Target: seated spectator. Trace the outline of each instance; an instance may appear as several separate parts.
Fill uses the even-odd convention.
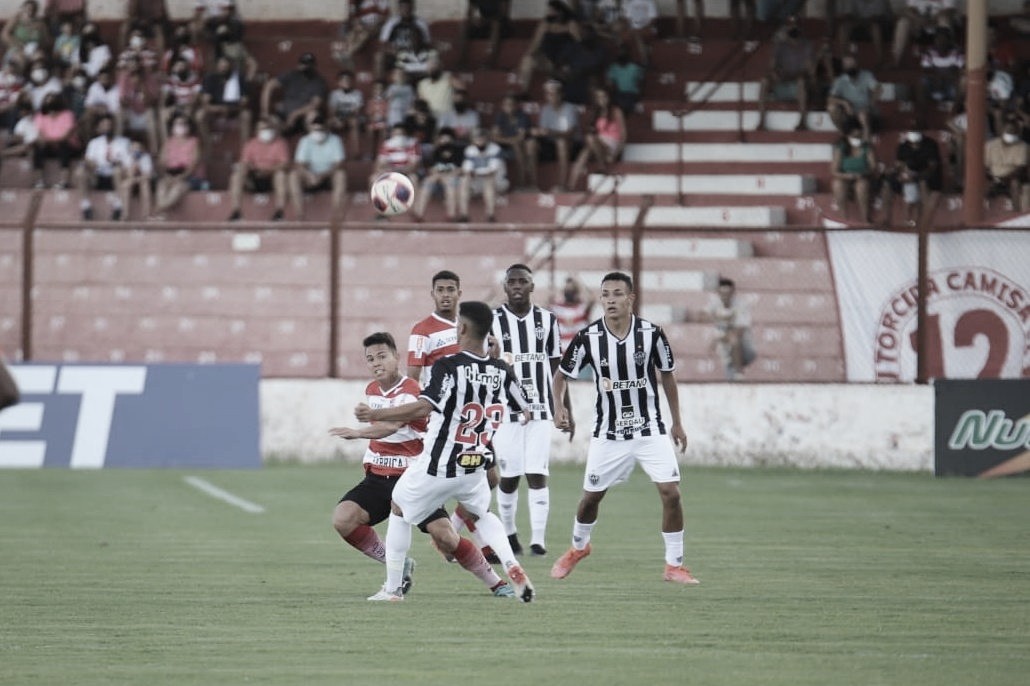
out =
[[[189,190],[202,190],[206,184],[200,173],[201,161],[201,142],[197,135],[193,120],[181,112],[173,117],[158,160],[158,173],[154,219],[162,219],[164,214],[176,207]]]
[[[520,88],[524,91],[528,89],[533,73],[540,70],[550,77],[556,76],[564,55],[570,46],[583,40],[582,27],[571,8],[560,0],[549,0],[544,18],[538,23],[525,54],[522,58],[518,70],[518,81]]]
[[[854,199],[857,206],[860,220],[869,224],[871,208],[871,190],[877,168],[877,162],[874,150],[870,143],[863,138],[861,127],[855,123],[834,148],[831,166],[833,201],[833,210],[838,211],[845,210],[849,199]]]
[[[37,111],[41,108],[44,101],[49,95],[62,93],[64,86],[63,82],[44,59],[40,58],[32,62],[29,72],[29,80],[25,88],[26,95],[31,99],[34,107]]]
[[[113,68],[113,52],[110,47],[99,34],[98,28],[95,23],[89,22],[82,27],[79,55],[77,61],[92,79],[96,79],[102,70]]]
[[[120,190],[123,175],[130,163],[130,143],[128,139],[116,134],[114,118],[109,114],[103,114],[97,120],[95,126],[96,134],[87,144],[82,163],[76,170],[76,185],[80,193],[81,214],[84,221],[89,221],[95,218],[93,205],[89,194],[93,191],[106,191],[116,193],[112,202],[111,221],[118,221],[122,219],[124,209],[122,204]]]
[[[987,104],[988,118],[993,130],[1000,133],[1003,129],[1006,121],[1013,116],[1018,108],[1018,99],[1013,97],[1015,92],[1014,78],[1008,73],[999,69],[989,69],[987,73]],[[964,89],[964,78],[960,77],[960,97]],[[961,96],[957,102],[962,100]]]
[[[939,30],[935,33],[933,45],[921,52],[920,63],[921,73],[916,87],[915,110],[918,114],[921,123],[925,124],[927,111],[930,101],[955,103],[963,89],[962,72],[965,66],[964,54],[955,43],[949,31]]]
[[[587,291],[578,278],[570,274],[566,278],[560,297],[552,297],[549,307],[556,316],[559,328],[561,346],[563,350],[568,348],[577,333],[591,322],[590,315],[596,299],[582,296]]]
[[[246,48],[241,38],[238,37],[228,25],[222,24],[215,31],[215,43],[214,54],[216,60],[224,57],[230,61],[233,70],[242,80],[241,85],[246,87],[254,81],[257,75],[258,64]]]
[[[428,24],[422,19],[415,16],[413,0],[398,0],[397,13],[384,23],[379,35],[379,46],[374,59],[375,77],[380,78],[395,67],[401,67],[408,76],[423,76],[428,70],[428,61],[432,55],[432,44]]]
[[[170,17],[165,0],[128,0],[126,21],[122,23],[120,31],[120,44],[123,48],[131,42],[131,35],[138,31],[145,41],[151,41],[160,54],[164,51],[170,21]]]
[[[954,33],[958,26],[957,0],[906,0],[904,9],[897,19],[894,36],[893,51],[894,66],[901,66],[906,54],[910,39],[914,35],[918,37],[935,34],[939,28]]]
[[[304,195],[325,191],[331,191],[332,212],[334,217],[339,215],[345,194],[347,181],[343,165],[345,158],[345,152],[341,139],[328,131],[325,119],[319,115],[310,120],[309,133],[302,137],[298,143],[294,158],[294,167],[290,175],[290,188],[296,217],[301,220],[305,218]]]
[[[288,146],[286,140],[280,136],[276,123],[268,118],[262,118],[258,123],[257,135],[245,143],[240,160],[234,167],[230,180],[230,194],[233,208],[228,221],[236,221],[241,219],[242,195],[245,189],[251,192],[263,194],[273,193],[274,206],[273,221],[278,221],[283,218],[287,192],[287,174],[291,160]]]
[[[458,143],[466,145],[470,142],[472,131],[480,127],[480,115],[474,104],[469,101],[467,91],[463,88],[454,90],[453,101],[453,109],[442,114],[437,122],[440,127],[448,127],[454,130],[455,139]]]
[[[189,63],[181,57],[171,65],[171,72],[163,86],[158,115],[158,125],[162,131],[167,131],[172,117],[176,114],[186,114],[191,120],[195,118],[202,102],[201,74],[194,72]]]
[[[407,75],[401,67],[394,67],[390,73],[390,83],[385,91],[384,96],[388,104],[387,115],[387,124],[391,126],[403,122],[414,102],[416,96],[415,91],[409,83]]]
[[[84,71],[77,68],[70,68],[62,92],[64,99],[76,120],[80,135],[78,140],[88,140],[92,132],[85,128],[86,122],[85,112],[86,108],[85,103],[89,85],[89,80]]]
[[[369,39],[378,35],[390,15],[390,0],[349,0],[349,8],[346,19],[340,26],[338,39],[331,44],[332,56],[344,70],[352,71],[356,68],[354,57],[369,43]]]
[[[140,200],[141,216],[145,218],[150,217],[151,213],[152,193],[152,184],[154,176],[154,168],[153,159],[140,141],[130,141],[130,150],[128,162],[124,169],[119,187],[119,193],[124,212],[121,216],[122,221],[127,219],[131,210],[131,201],[134,196],[138,196]]]
[[[84,24],[88,15],[87,0],[47,0],[45,4],[44,17],[52,30],[66,23],[71,25],[72,29],[76,30]]]
[[[421,163],[420,146],[414,138],[410,137],[402,124],[398,124],[391,127],[389,136],[380,145],[369,180],[369,186],[382,174],[388,172],[400,172],[408,176],[414,187],[416,200],[418,196],[418,173]]]
[[[495,67],[501,39],[510,32],[510,14],[511,4],[510,0],[468,0],[467,10],[458,48],[458,64],[466,64],[468,40],[488,40],[488,47],[483,59],[486,67],[491,68]]]
[[[18,105],[25,85],[25,81],[21,73],[20,64],[16,62],[10,62],[0,65],[0,130],[10,131],[18,120]]]
[[[159,64],[158,59],[159,51],[153,47],[147,29],[139,26],[130,32],[127,46],[118,54],[117,67],[119,71],[124,71],[132,64],[138,63],[143,70],[150,74],[158,70]]]
[[[413,213],[416,222],[422,222],[429,199],[442,193],[444,199],[446,219],[453,221],[457,219],[457,200],[461,179],[464,148],[455,142],[453,129],[443,128],[438,133],[426,166],[427,174],[422,185],[422,192],[418,194]]]
[[[180,60],[186,62],[191,72],[199,77],[203,75],[205,70],[204,52],[202,46],[197,43],[188,25],[184,24],[175,28],[172,37],[171,45],[164,51],[160,64],[160,71],[167,76],[173,74],[175,66]]]
[[[284,73],[267,81],[262,93],[261,111],[262,117],[277,116],[283,123],[283,135],[289,136],[305,132],[307,119],[319,112],[324,105],[328,94],[327,84],[317,70],[315,56],[308,51],[300,56],[297,68]],[[278,92],[280,96],[278,104],[273,108],[273,96]]]
[[[429,63],[429,70],[426,76],[419,80],[417,86],[417,97],[425,101],[435,117],[439,118],[444,113],[453,109],[453,94],[455,90],[463,87],[460,81],[450,72],[443,69],[442,62],[438,56],[434,56]]]
[[[605,84],[611,93],[614,104],[622,110],[624,115],[628,116],[634,113],[641,96],[641,88],[645,73],[644,68],[631,60],[628,49],[623,46],[618,52],[614,60],[609,66],[606,73]]]
[[[887,175],[887,183],[883,186],[884,200],[884,223],[892,221],[893,198],[898,195],[902,196],[905,207],[905,219],[908,226],[927,225],[936,210],[942,187],[942,169],[939,148],[936,141],[922,133],[913,119],[896,151],[896,158]]]
[[[15,111],[17,120],[0,153],[0,158],[28,157],[33,153],[35,141],[39,138],[35,122],[36,114],[30,102],[23,99],[17,105]]]
[[[385,96],[387,85],[384,80],[379,79],[373,82],[369,98],[365,105],[365,117],[368,140],[367,150],[369,155],[374,156],[379,149],[381,142],[387,135],[389,131],[387,120],[389,109],[389,104]]]
[[[346,137],[347,142],[346,147],[352,159],[361,159],[361,134],[365,127],[364,98],[362,91],[354,86],[354,74],[348,70],[339,71],[337,82],[337,87],[329,93],[328,109],[329,115],[328,124],[330,130]]]
[[[140,137],[147,141],[148,148],[159,150],[159,137],[154,109],[159,99],[160,84],[155,72],[146,70],[136,58],[132,58],[120,72],[118,86],[120,100],[118,130],[122,134],[131,137]]]
[[[746,301],[737,297],[734,280],[723,277],[718,282],[717,293],[712,294],[699,319],[715,325],[718,335],[714,342],[716,352],[723,366],[726,380],[737,380],[741,378],[745,369],[757,358],[751,335],[751,313]]]
[[[205,150],[211,150],[211,129],[213,120],[239,120],[239,139],[244,142],[250,139],[251,123],[251,113],[247,96],[246,82],[234,68],[232,61],[226,55],[216,59],[215,70],[205,76],[201,87],[200,104],[196,116],[197,125]]]
[[[506,160],[513,163],[515,184],[519,186],[530,185],[536,187],[537,179],[528,179],[527,142],[532,126],[530,118],[522,108],[515,95],[508,93],[502,99],[500,108],[495,115],[492,130],[492,140],[502,148],[502,154]]]
[[[836,36],[838,54],[855,53],[852,48],[857,41],[867,39],[872,42],[877,61],[877,66],[882,66],[885,60],[884,37],[889,36],[893,22],[892,10],[890,0],[837,0],[841,18]]]
[[[81,38],[70,21],[60,23],[58,30],[59,32],[54,41],[52,52],[52,58],[54,62],[64,68],[78,65],[79,54],[81,49]]]
[[[0,42],[7,48],[3,59],[5,63],[13,59],[20,59],[24,62],[29,62],[39,56],[45,56],[48,50],[40,55],[36,54],[50,46],[50,34],[45,22],[40,15],[38,2],[34,0],[25,0],[19,7],[16,13],[4,25],[0,35]]]
[[[765,112],[769,96],[774,97],[778,100],[794,100],[798,101],[799,121],[794,131],[801,131],[807,129],[808,102],[816,65],[813,47],[810,41],[801,35],[801,29],[795,17],[791,17],[775,38],[771,68],[761,82],[759,100],[759,117],[756,129],[761,130],[765,128]]]
[[[594,93],[594,105],[589,116],[589,123],[584,145],[573,166],[568,182],[568,187],[571,191],[576,189],[590,162],[597,162],[605,173],[620,158],[626,142],[626,127],[623,112],[612,104],[609,92],[599,87]]]
[[[537,125],[530,130],[530,137],[527,141],[527,159],[530,178],[538,178],[537,167],[539,161],[558,160],[558,183],[554,190],[564,190],[564,184],[568,176],[570,158],[579,153],[580,140],[579,115],[577,108],[564,100],[561,84],[556,81],[550,81],[544,84],[545,101],[540,109]]]
[[[880,94],[880,85],[869,70],[860,70],[855,57],[847,54],[842,61],[843,73],[834,80],[828,95],[827,109],[832,121],[840,132],[845,133],[854,119],[861,124],[864,140],[870,140],[877,123],[875,106]]]
[[[1027,204],[1030,187],[1027,183],[1028,179],[1028,144],[1021,139],[1019,121],[1011,120],[1005,123],[1001,136],[988,141],[985,145],[984,162],[989,183],[988,195],[998,193],[1007,195],[1011,199],[1015,212],[1021,212],[1030,209]]]
[[[112,68],[107,68],[99,73],[96,79],[88,88],[83,105],[85,109],[84,114],[85,126],[88,131],[93,132],[88,138],[90,141],[95,134],[95,122],[102,116],[110,116],[114,118],[117,126],[121,105],[121,97],[119,88]]]
[[[403,121],[403,126],[410,136],[416,140],[420,147],[420,153],[423,159],[428,159],[432,151],[437,129],[437,121],[430,111],[427,103],[420,99],[415,101],[409,113]]]
[[[47,159],[55,158],[59,161],[61,170],[61,179],[54,187],[64,189],[69,188],[72,158],[80,151],[80,143],[76,136],[76,120],[59,92],[47,95],[35,117],[34,123],[38,134],[33,150],[33,164],[36,174],[35,188],[46,188],[44,164]]]
[[[590,103],[592,90],[601,85],[607,60],[607,55],[592,25],[584,25],[582,33],[582,40],[571,44],[563,54],[555,75],[564,85],[564,96],[567,101],[576,105],[586,105]]]
[[[471,144],[463,151],[462,174],[458,198],[459,221],[468,222],[470,198],[474,195],[483,197],[487,222],[495,222],[497,193],[506,193],[508,186],[505,164],[498,145],[489,140],[489,135],[485,129],[477,128],[472,135]]]

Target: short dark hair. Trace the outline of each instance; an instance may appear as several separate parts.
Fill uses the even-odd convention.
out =
[[[491,330],[493,322],[493,311],[488,304],[480,301],[466,301],[459,304],[459,316],[467,321],[472,327],[476,338],[480,339],[485,338]]]
[[[627,288],[631,293],[634,290],[632,278],[628,275],[622,272],[614,271],[606,274],[602,279],[602,283],[609,281],[620,281],[626,284]]]
[[[452,271],[448,270],[441,270],[432,276],[431,285],[435,286],[436,282],[443,280],[452,280],[460,287],[460,279],[458,275]]]
[[[533,271],[530,267],[522,263],[514,263],[508,267],[505,271],[506,274],[514,270],[523,270],[532,275]]]
[[[727,286],[735,289],[735,283],[732,279],[725,277],[720,277],[718,281],[718,286],[720,287]]]
[[[396,343],[392,335],[387,332],[376,332],[365,337],[362,342],[363,347],[367,348],[371,346],[380,344],[385,345],[393,352],[396,353],[397,349]]]

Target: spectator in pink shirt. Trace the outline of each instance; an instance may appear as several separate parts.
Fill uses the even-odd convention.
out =
[[[185,114],[177,114],[172,118],[169,128],[169,134],[166,138],[158,162],[158,177],[156,193],[156,208],[154,218],[163,218],[162,215],[176,206],[188,191],[202,189],[204,181],[199,175],[200,159],[200,144],[193,121]]]
[[[69,187],[71,159],[79,150],[79,143],[76,137],[76,125],[74,116],[67,107],[61,95],[57,93],[47,94],[40,110],[36,115],[34,121],[38,134],[33,151],[33,165],[36,172],[35,188],[46,188],[44,166],[46,159],[53,158],[58,159],[61,167],[61,181],[54,187],[65,189]]]
[[[287,143],[280,135],[276,124],[271,118],[263,118],[259,121],[257,135],[244,145],[240,161],[235,166],[230,181],[230,190],[232,205],[232,211],[228,221],[236,221],[242,218],[241,207],[244,188],[256,193],[274,193],[275,210],[271,220],[278,221],[283,218],[287,191],[287,172],[291,159]]]

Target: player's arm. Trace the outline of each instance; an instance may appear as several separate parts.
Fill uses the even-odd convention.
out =
[[[678,387],[674,372],[671,370],[667,371],[660,371],[661,377],[661,381],[668,403],[672,420],[671,433],[674,442],[681,452],[685,452],[687,445],[687,436],[681,421],[678,391]]]
[[[369,425],[358,428],[348,427],[334,427],[329,430],[330,435],[346,439],[375,439],[384,438],[391,435],[403,427],[406,423],[398,421],[377,421]]]
[[[555,423],[557,426],[557,410],[559,406],[565,411],[565,427],[561,430],[568,433],[570,443],[573,439],[575,434],[575,423],[572,412],[571,401],[571,395],[568,390],[568,385],[565,378],[565,374],[560,371],[559,366],[561,357],[555,357],[550,359],[552,378],[556,381],[561,378],[563,385],[563,394],[557,395],[557,383],[552,383],[552,388],[555,394],[553,397],[557,400],[556,407]]]
[[[398,422],[402,424],[427,417],[432,411],[433,407],[431,403],[423,397],[412,402],[397,406],[374,409],[364,403],[359,404],[355,409],[355,417],[361,422]]]
[[[418,383],[421,381],[421,376],[423,365],[415,365],[409,363],[407,366],[407,377],[410,378]]]

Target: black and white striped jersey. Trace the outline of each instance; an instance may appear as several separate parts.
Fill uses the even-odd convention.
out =
[[[432,404],[436,411],[432,413],[424,440],[423,454],[412,468],[424,468],[430,475],[450,478],[485,468],[491,464],[493,459],[490,442],[497,427],[504,419],[508,411],[517,411],[527,404],[517,380],[507,365],[500,360],[461,351],[436,361],[432,366],[429,383],[419,396]]]
[[[552,360],[561,357],[560,334],[557,318],[551,311],[534,305],[525,316],[519,317],[504,304],[494,309],[494,320],[492,332],[501,347],[501,358],[510,365],[518,379],[534,420],[553,420]]]
[[[584,366],[593,367],[597,390],[596,419],[593,436],[616,440],[666,433],[659,402],[656,371],[674,371],[675,365],[672,350],[661,327],[633,316],[628,335],[622,340],[610,332],[602,317],[579,331],[564,354],[560,367],[561,372],[575,379]]]

